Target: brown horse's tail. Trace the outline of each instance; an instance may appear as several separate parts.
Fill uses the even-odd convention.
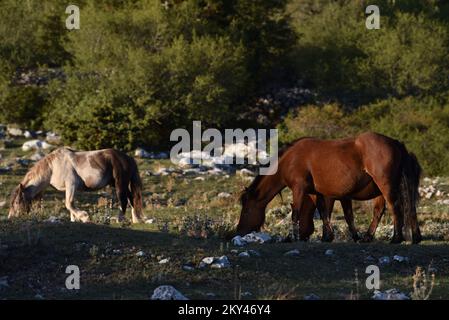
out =
[[[140,178],[138,167],[136,162],[133,158],[129,157],[130,167],[130,185],[132,196],[132,200],[131,198],[133,208],[138,219],[142,221],[144,220],[142,201],[142,182]]]
[[[422,239],[419,228],[417,218],[417,206],[419,199],[419,186],[422,169],[416,157],[413,153],[407,151],[404,145],[401,145],[402,153],[401,171],[399,188],[400,188],[399,196],[400,206],[404,216],[404,222],[407,230],[406,235],[410,229],[411,230],[413,243],[419,243]]]

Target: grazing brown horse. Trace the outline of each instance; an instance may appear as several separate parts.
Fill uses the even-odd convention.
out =
[[[265,219],[265,208],[274,197],[286,187],[291,188],[293,196],[292,218],[300,217],[302,208],[306,205],[308,195],[316,195],[316,204],[324,221],[323,240],[332,241],[333,232],[329,222],[330,206],[326,204],[326,199],[347,200],[369,200],[381,196],[385,199],[388,209],[392,212],[394,224],[394,233],[391,243],[401,243],[404,239],[402,230],[405,222],[412,230],[412,243],[419,243],[421,238],[416,211],[416,206],[419,196],[418,190],[421,168],[415,156],[407,151],[401,142],[377,133],[367,132],[352,138],[332,140],[325,140],[313,138],[301,138],[281,153],[277,170],[273,175],[257,176],[241,197],[242,209],[237,229],[238,235],[261,229]],[[306,234],[306,224],[298,229],[300,234]],[[373,230],[378,224],[372,223]]]
[[[133,223],[139,222],[143,219],[142,210],[141,182],[137,165],[134,159],[117,150],[107,149],[92,151],[76,152],[68,148],[58,148],[36,163],[27,173],[21,182],[12,193],[11,202],[8,218],[16,217],[23,213],[29,212],[32,201],[41,197],[45,189],[50,185],[60,191],[65,191],[65,204],[70,213],[71,221],[77,221],[88,222],[89,218],[87,212],[76,209],[73,204],[76,191],[98,190],[109,185],[114,187],[120,203],[121,213],[118,220],[123,220],[129,199],[132,209],[132,219]]]

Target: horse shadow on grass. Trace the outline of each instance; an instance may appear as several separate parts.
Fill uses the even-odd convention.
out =
[[[9,299],[31,299],[38,293],[49,299],[148,299],[157,286],[165,284],[173,285],[188,296],[197,299],[205,298],[208,291],[215,292],[218,298],[234,299],[234,290],[238,286],[255,293],[264,291],[256,288],[262,283],[295,283],[299,288],[292,298],[301,298],[303,293],[313,290],[325,298],[329,286],[347,286],[346,291],[350,290],[350,284],[356,268],[363,279],[366,265],[379,265],[382,273],[389,277],[403,276],[408,279],[418,265],[425,267],[431,264],[438,270],[438,277],[447,279],[449,275],[449,247],[446,242],[436,243],[426,242],[420,245],[394,245],[381,241],[368,244],[360,244],[349,242],[327,243],[296,242],[292,243],[254,244],[238,249],[221,238],[198,240],[174,234],[141,229],[142,225],[124,228],[114,225],[87,224],[66,222],[54,223],[23,219],[14,221],[0,221],[0,276],[8,277],[9,287],[2,291],[2,297]],[[197,269],[202,257],[228,255],[232,268],[221,270]],[[68,276],[65,268],[71,264],[80,268],[81,287],[79,291],[65,289],[65,282]],[[260,257],[243,258],[230,250],[245,251],[252,249],[260,252]],[[378,260],[386,255],[392,260],[389,265],[381,265]],[[394,255],[406,256],[409,261],[401,263],[393,260]],[[189,263],[195,267],[195,271],[184,271],[182,266]],[[288,256],[284,253],[298,248],[299,256]],[[159,262],[168,259],[166,263]]]

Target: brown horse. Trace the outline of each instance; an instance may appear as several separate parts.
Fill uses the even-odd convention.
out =
[[[333,140],[324,140],[313,138],[301,138],[281,153],[277,170],[273,175],[257,176],[241,197],[242,209],[237,229],[238,235],[261,229],[265,219],[265,208],[275,195],[288,186],[293,192],[293,211],[292,218],[299,217],[308,195],[316,195],[316,204],[324,220],[323,240],[332,240],[333,234],[329,220],[330,208],[328,199],[370,200],[381,196],[385,199],[388,209],[392,212],[394,224],[394,233],[391,243],[401,243],[404,239],[402,230],[405,222],[412,230],[412,243],[419,243],[421,238],[416,211],[416,206],[419,196],[418,189],[421,169],[415,156],[407,151],[404,145],[398,141],[377,133],[367,132],[352,138]],[[300,225],[299,234],[305,234],[304,226]]]
[[[83,222],[90,221],[87,212],[76,209],[73,204],[76,191],[98,190],[109,185],[114,187],[120,203],[121,213],[118,220],[123,220],[129,199],[132,209],[132,219],[134,223],[142,221],[143,217],[142,210],[141,181],[135,160],[127,155],[117,150],[111,149],[98,150],[94,151],[76,152],[68,148],[58,148],[36,163],[27,173],[21,182],[12,193],[11,202],[8,218],[12,218],[28,212],[32,201],[41,197],[45,189],[50,185],[60,191],[65,191],[65,204],[70,213],[71,221],[79,220]]]

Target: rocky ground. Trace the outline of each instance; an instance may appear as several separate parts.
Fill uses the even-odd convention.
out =
[[[192,165],[188,157],[178,166],[173,165],[164,153],[151,153],[140,149],[135,152],[143,181],[146,223],[135,225],[115,222],[118,212],[111,190],[80,194],[76,204],[89,212],[94,223],[88,224],[70,223],[68,213],[63,204],[63,194],[49,189],[42,202],[35,204],[30,215],[19,220],[6,221],[9,194],[31,165],[60,142],[57,135],[4,127],[0,137],[0,298],[52,299],[56,298],[145,299],[172,296],[193,299],[340,299],[425,299],[428,295],[432,299],[449,299],[449,179],[442,177],[424,178],[420,190],[422,198],[419,210],[419,218],[424,239],[421,245],[390,245],[388,241],[392,231],[390,214],[386,214],[378,231],[376,242],[369,244],[356,244],[351,241],[339,205],[335,211],[333,221],[337,238],[332,244],[319,242],[321,221],[315,220],[316,231],[309,243],[284,242],[290,231],[289,205],[291,197],[288,191],[273,201],[269,208],[264,233],[228,242],[225,237],[237,222],[240,208],[238,198],[241,191],[253,178],[253,168],[227,166],[214,159],[204,166]],[[366,230],[371,217],[372,207],[370,202],[355,203],[356,222],[361,231]],[[67,265],[78,265],[81,272],[81,290],[67,290],[65,285]],[[379,266],[381,283],[380,291],[368,290],[365,285],[366,269],[370,265]]]

